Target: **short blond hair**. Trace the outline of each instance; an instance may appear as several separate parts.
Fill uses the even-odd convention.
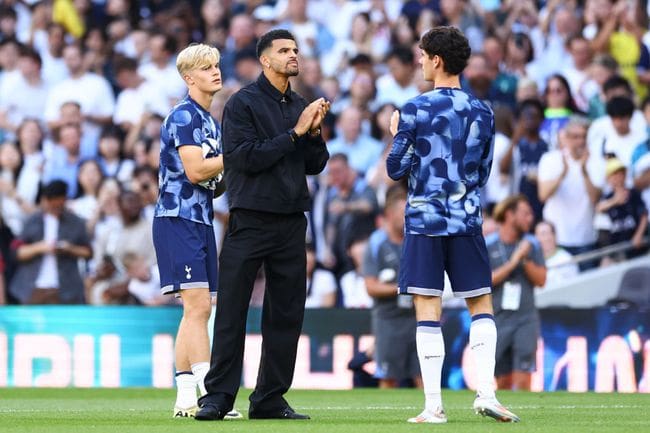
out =
[[[220,61],[220,54],[218,49],[212,46],[204,44],[199,44],[195,43],[188,46],[179,53],[176,60],[176,67],[182,78],[187,73],[193,70],[208,66],[215,65]]]

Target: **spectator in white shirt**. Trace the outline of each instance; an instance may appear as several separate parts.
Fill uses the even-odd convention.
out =
[[[410,49],[402,47],[396,47],[386,56],[386,62],[390,72],[382,76],[376,81],[377,91],[376,103],[379,105],[386,103],[392,103],[397,106],[400,107],[408,100],[418,95],[419,91],[413,82],[415,69],[414,64],[414,54]]]
[[[19,195],[31,205],[35,205],[42,173],[44,158],[42,150],[44,139],[44,132],[40,123],[34,119],[25,119],[18,128],[17,133],[17,141],[23,160],[23,167],[17,181],[17,190]]]
[[[567,251],[557,245],[555,230],[553,224],[547,221],[540,221],[535,228],[535,236],[539,242],[542,249],[547,270],[545,287],[553,286],[563,282],[579,274],[579,269],[577,264],[573,263],[569,263],[573,256]]]
[[[294,35],[301,52],[307,57],[321,57],[327,53],[334,45],[335,39],[327,28],[317,20],[312,20],[307,17],[307,0],[287,0],[284,14],[285,20],[280,23],[279,27],[286,29]]]
[[[603,99],[602,97],[603,111],[602,116],[593,121],[588,132],[587,141],[590,152],[595,153],[602,153],[602,146],[604,141],[608,141],[608,137],[614,137],[616,133],[611,117],[606,114],[606,105],[612,98],[621,96],[634,100],[634,94],[628,81],[619,75],[613,75],[606,80],[602,87]],[[631,118],[630,129],[636,134],[642,134],[646,132],[646,122],[642,113],[638,110],[634,110]],[[594,100],[594,112],[598,111],[596,108],[596,103]]]
[[[17,187],[17,183],[23,164],[18,147],[12,142],[7,141],[0,146],[0,211],[2,219],[12,232],[17,234],[22,232],[24,218],[35,209],[20,195]]]
[[[74,101],[79,104],[84,120],[84,132],[92,138],[96,147],[102,127],[111,124],[115,101],[112,89],[106,79],[93,73],[87,72],[83,64],[83,52],[79,44],[74,43],[64,47],[63,55],[70,77],[55,85],[51,90],[46,103],[45,114],[45,119],[51,127],[56,126],[60,113],[60,108],[65,102]]]
[[[166,98],[150,83],[144,80],[137,72],[137,62],[133,59],[124,57],[117,60],[114,65],[117,83],[122,89],[117,98],[115,110],[113,117],[113,122],[121,128],[124,132],[128,133],[133,126],[137,124],[145,113],[151,113],[165,116],[171,108],[170,101]]]
[[[367,237],[361,237],[352,240],[348,249],[348,253],[354,264],[354,268],[341,276],[340,283],[343,299],[343,306],[346,308],[372,308],[373,304],[373,298],[369,296],[364,278],[361,269],[363,263],[363,259],[367,245]]]
[[[102,132],[99,144],[99,156],[98,161],[105,176],[116,178],[121,184],[126,185],[131,181],[133,171],[135,167],[135,163],[130,159],[124,158],[121,151],[122,145],[122,135],[117,128],[105,128]]]
[[[18,64],[19,75],[12,74],[1,81],[0,88],[0,128],[10,132],[14,134],[19,124],[26,118],[31,118],[42,120],[48,89],[41,77],[41,59],[38,53],[30,47],[24,46],[21,49]]]
[[[623,96],[616,96],[609,100],[606,105],[607,115],[612,127],[610,131],[602,136],[602,138],[598,141],[588,143],[590,151],[601,157],[604,164],[604,159],[614,155],[617,158],[628,168],[632,165],[632,154],[639,143],[644,142],[647,138],[647,134],[645,130],[632,130],[631,125],[632,117],[635,111],[635,106],[633,101],[629,97]]]
[[[138,69],[138,73],[155,87],[161,95],[163,95],[171,106],[175,105],[177,101],[184,97],[187,89],[185,84],[178,72],[173,61],[173,56],[176,50],[176,44],[173,38],[163,33],[155,33],[149,39],[149,48],[150,62],[141,65]]]
[[[578,108],[583,112],[587,112],[589,108],[589,100],[598,93],[598,86],[591,79],[589,72],[593,57],[593,53],[589,41],[581,35],[577,35],[568,39],[566,46],[572,60],[571,64],[566,66],[562,69],[561,73],[567,80],[570,86],[572,95]]]
[[[641,192],[646,208],[650,209],[650,136],[646,140],[638,144],[633,153],[630,169],[634,182],[634,187]],[[646,120],[648,129],[650,133],[650,97],[646,97],[642,103],[641,109]]]
[[[146,258],[142,255],[130,252],[125,254],[123,260],[123,264],[129,280],[127,286],[128,292],[138,303],[148,306],[157,306],[171,303],[171,298],[160,293],[160,278],[157,265],[148,264]]]
[[[69,74],[62,55],[65,44],[65,30],[59,23],[49,23],[47,26],[47,36],[45,40],[37,39],[34,40],[34,48],[38,51],[41,56],[43,65],[43,79],[50,87],[68,78]]]
[[[538,172],[538,190],[540,200],[544,203],[543,218],[556,226],[558,244],[574,255],[589,251],[595,247],[596,235],[593,222],[595,205],[599,198],[604,181],[604,168],[595,158],[591,158],[586,143],[588,119],[573,115],[560,133],[560,148],[547,152],[540,160]],[[583,270],[596,265],[592,263],[580,265]]]
[[[20,45],[18,41],[12,38],[8,38],[4,39],[0,38],[0,83],[5,80],[10,79],[20,74],[18,67],[18,62],[20,49]]]
[[[307,266],[307,296],[305,304],[305,308],[330,308],[335,306],[337,295],[337,285],[336,280],[332,272],[321,267],[317,262],[314,248],[312,244],[307,244],[306,248]]]
[[[97,161],[93,159],[88,159],[80,164],[78,172],[78,180],[79,190],[75,199],[68,201],[68,208],[74,212],[78,216],[87,221],[91,219],[95,214],[97,210],[99,189],[104,177]]]

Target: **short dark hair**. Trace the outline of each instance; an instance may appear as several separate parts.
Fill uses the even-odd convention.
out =
[[[459,75],[465,68],[471,54],[471,50],[467,38],[456,28],[449,26],[439,26],[431,29],[423,35],[419,46],[430,58],[436,55],[440,56],[444,63],[444,71],[451,75]]]
[[[349,65],[352,66],[361,66],[368,65],[372,66],[373,62],[372,58],[368,55],[363,53],[359,53],[352,57],[349,61]]]
[[[30,59],[36,63],[41,67],[42,65],[42,59],[39,53],[34,49],[29,46],[23,45],[20,49],[20,57],[25,57]]]
[[[386,56],[385,61],[392,59],[396,59],[401,63],[405,65],[413,65],[414,61],[414,55],[411,49],[401,46],[395,46]]]
[[[538,99],[530,98],[524,100],[518,105],[517,110],[517,118],[520,118],[522,114],[525,109],[531,107],[535,109],[544,117],[544,106]]]
[[[158,37],[162,37],[164,41],[163,45],[163,49],[170,54],[175,54],[178,49],[178,45],[175,39],[166,33],[159,31],[154,31],[150,36],[150,38]]]
[[[631,118],[634,112],[635,108],[634,102],[630,98],[622,96],[616,96],[606,103],[606,111],[609,116],[613,118]]]
[[[9,18],[15,20],[17,20],[17,13],[12,7],[6,6],[2,6],[0,9],[0,19],[4,19]]]
[[[120,141],[124,138],[124,135],[119,128],[113,125],[109,125],[104,127],[101,131],[100,135],[100,139],[111,138]]]
[[[116,74],[117,74],[123,71],[130,71],[135,72],[138,68],[138,64],[137,60],[129,57],[124,56],[120,56],[115,59],[114,64],[114,69]]]
[[[620,88],[624,88],[628,93],[632,94],[632,87],[627,79],[619,75],[614,75],[607,79],[603,85],[603,92],[605,94],[614,89]]]
[[[2,47],[6,45],[14,45],[20,50],[22,44],[14,37],[6,37],[1,39],[0,40],[0,47]]]
[[[66,197],[67,195],[68,186],[66,182],[62,180],[54,180],[46,184],[42,185],[41,193],[41,197],[49,198],[53,198]]]
[[[253,60],[256,62],[258,61],[258,57],[256,55],[256,51],[252,49],[252,46],[251,48],[247,48],[237,51],[235,55],[235,63],[236,63],[247,60]]]
[[[295,40],[295,38],[292,33],[285,29],[275,29],[268,32],[261,36],[257,44],[256,48],[256,52],[258,59],[265,50],[271,46],[274,40],[282,39]]]
[[[345,164],[345,165],[349,165],[349,161],[347,155],[343,153],[336,153],[329,157],[329,162],[338,161],[339,161]]]

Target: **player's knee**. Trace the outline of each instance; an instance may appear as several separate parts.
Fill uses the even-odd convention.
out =
[[[185,304],[183,314],[186,319],[191,320],[198,320],[207,322],[210,316],[212,307],[209,298],[205,301],[201,301],[189,303]]]

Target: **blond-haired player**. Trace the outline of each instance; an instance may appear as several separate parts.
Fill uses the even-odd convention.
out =
[[[159,175],[160,192],[154,215],[153,236],[161,279],[162,294],[173,294],[182,298],[183,312],[176,339],[175,356],[177,395],[173,417],[193,417],[197,409],[197,385],[201,395],[205,394],[204,378],[209,368],[210,348],[207,326],[211,311],[211,296],[217,289],[217,249],[212,225],[213,215],[212,200],[219,189],[223,168],[220,126],[209,113],[213,95],[223,87],[219,66],[220,54],[216,48],[203,44],[192,44],[179,53],[176,64],[179,73],[187,85],[188,93],[171,111],[161,126],[161,151]],[[240,413],[231,413],[232,417],[241,417]]]

